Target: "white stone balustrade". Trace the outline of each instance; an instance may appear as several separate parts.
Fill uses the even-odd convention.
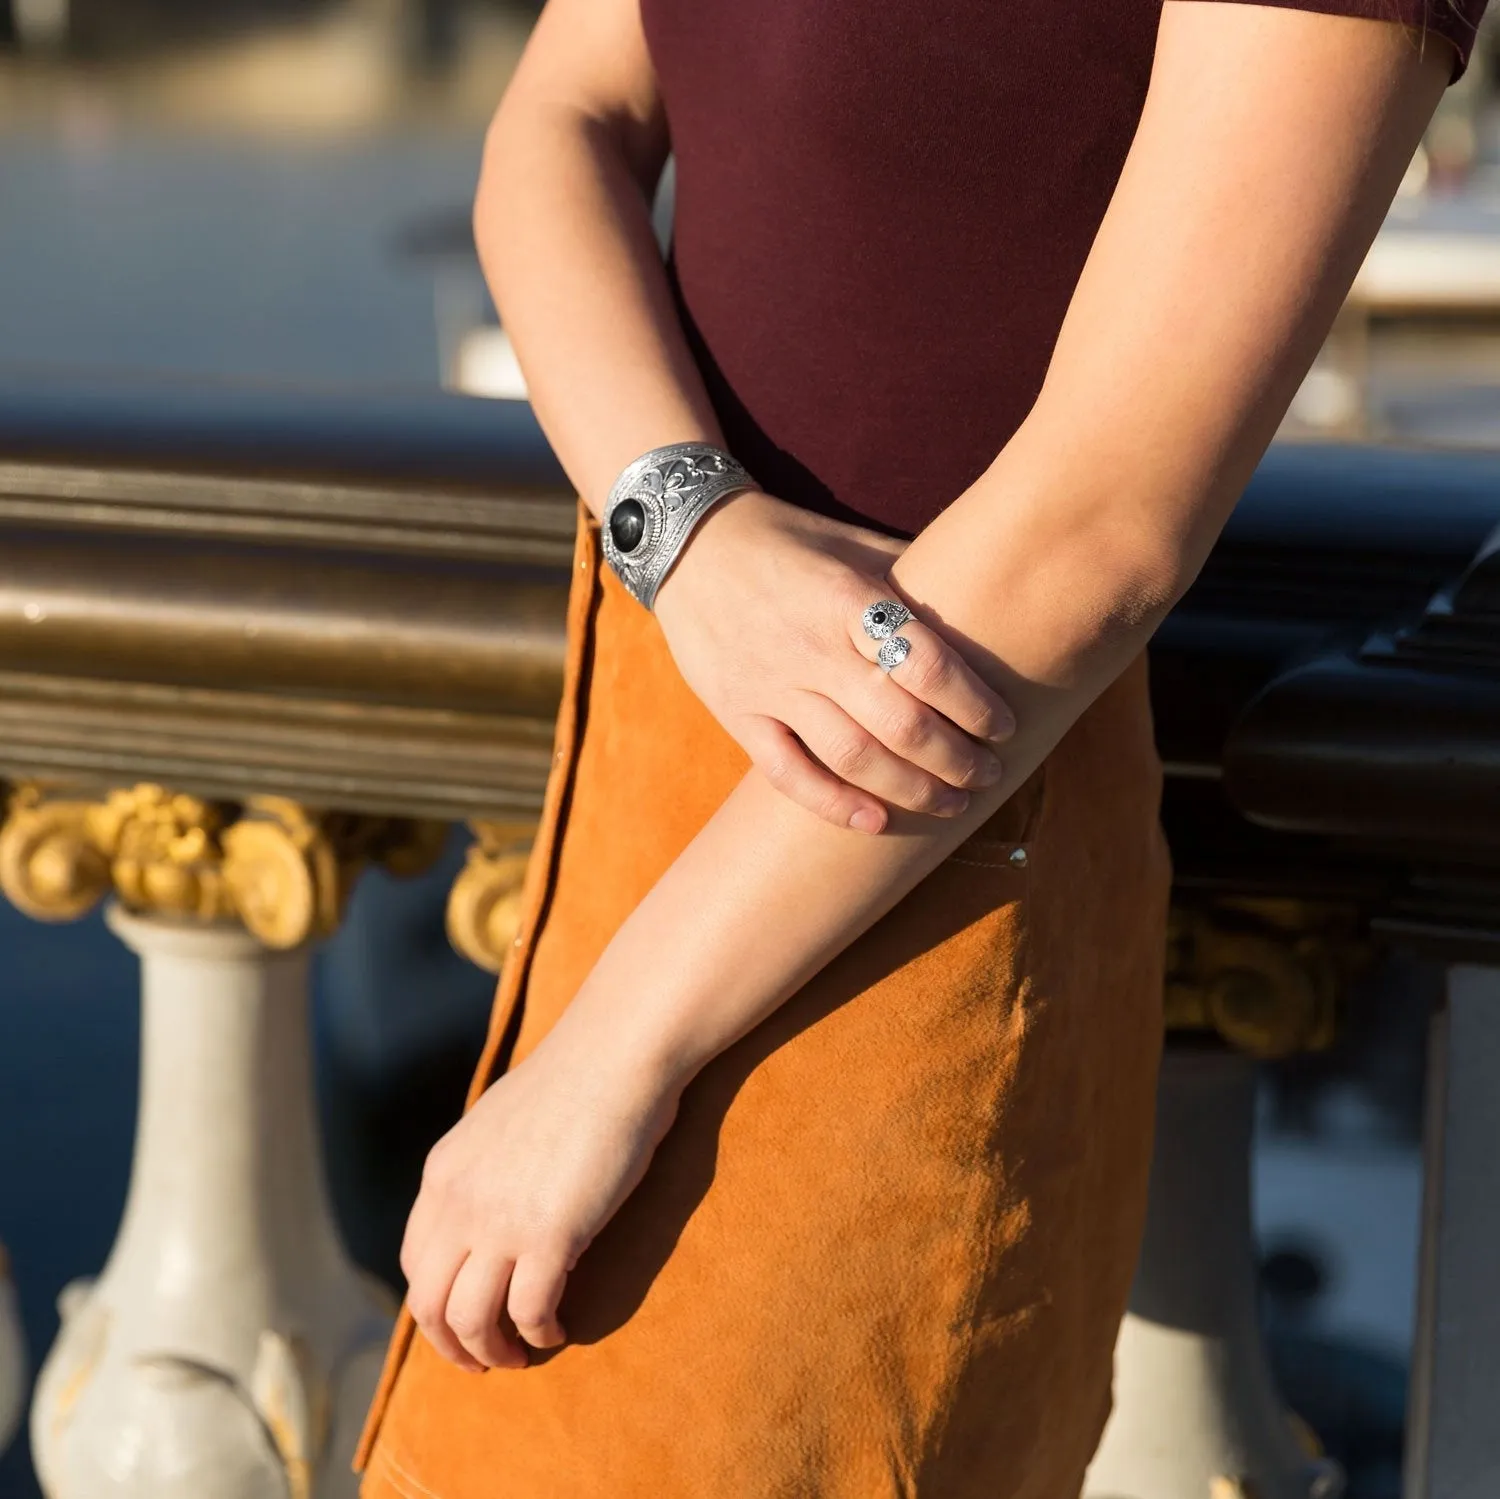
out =
[[[90,802],[24,787],[13,793],[0,833],[0,887],[18,907],[41,919],[72,920],[114,891],[108,925],[141,959],[143,1013],[139,1118],[127,1204],[114,1247],[97,1280],[75,1283],[61,1295],[62,1330],[41,1368],[31,1408],[32,1452],[46,1499],[352,1499],[358,1485],[349,1463],[380,1368],[396,1305],[391,1292],[353,1266],[339,1240],[325,1186],[310,1063],[309,958],[313,944],[336,929],[355,878],[371,863],[414,874],[432,862],[447,835],[443,823],[313,812],[277,797],[224,805],[145,784]],[[455,890],[450,927],[467,952],[489,962],[510,943],[510,897],[525,868],[509,825],[486,829]],[[6,1422],[6,1395],[22,1388],[0,1280],[0,1435]]]
[[[129,1197],[116,1245],[98,1281],[70,1286],[62,1299],[63,1329],[41,1372],[30,1419],[37,1471],[48,1499],[341,1499],[356,1492],[349,1460],[378,1372],[393,1309],[389,1295],[353,1267],[339,1244],[322,1178],[309,1057],[307,953],[273,951],[235,925],[197,926],[111,909],[110,925],[141,958],[143,1009],[141,1108]]]
[[[20,1423],[24,1409],[28,1369],[14,1286],[4,1248],[0,1245],[0,1453],[8,1446]]]
[[[1429,1049],[1422,1256],[1406,1442],[1405,1499],[1484,1499],[1500,1492],[1500,1317],[1496,1245],[1500,1235],[1500,969],[1459,964],[1450,971],[1446,1006],[1434,1017]]]
[[[1251,1216],[1250,1153],[1255,1064],[1235,1052],[1169,1047],[1163,1063],[1147,1228],[1130,1305],[1117,1345],[1115,1410],[1085,1484],[1085,1499],[1335,1499],[1342,1486],[1337,1469],[1309,1455],[1274,1387],[1256,1316],[1256,1268]]]

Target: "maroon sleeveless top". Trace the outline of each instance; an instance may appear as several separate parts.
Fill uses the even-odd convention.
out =
[[[913,535],[986,469],[1034,403],[1072,291],[1118,178],[1145,99],[1161,2],[1150,0],[642,0],[643,19],[676,154],[677,192],[672,268],[681,316],[732,449],[767,490],[808,508]],[[1462,72],[1485,0],[1271,0],[1305,9],[1425,24],[1457,45]]]

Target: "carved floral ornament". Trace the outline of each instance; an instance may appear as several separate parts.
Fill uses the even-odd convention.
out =
[[[73,799],[32,784],[12,791],[0,835],[0,889],[21,911],[40,920],[63,921],[80,917],[112,891],[129,910],[189,920],[237,920],[269,948],[288,949],[336,930],[355,879],[364,867],[377,863],[398,874],[418,874],[435,860],[447,835],[444,824],[410,819],[313,812],[279,796],[253,797],[242,803],[216,802],[145,784],[111,792],[99,801]]]
[[[448,902],[447,929],[452,946],[478,966],[497,973],[511,950],[519,927],[523,883],[536,824],[530,823],[475,822],[471,825],[475,835],[464,868],[455,883]]]
[[[313,1499],[321,1491],[343,1492],[341,1465],[332,1485],[318,1483],[339,1445],[335,1425],[361,1415],[379,1372],[396,1306],[385,1286],[364,1277],[389,1315],[369,1317],[355,1327],[343,1347],[315,1349],[308,1337],[270,1329],[260,1330],[249,1370],[238,1372],[165,1349],[127,1357],[110,1368],[112,1340],[120,1336],[120,1319],[87,1280],[72,1282],[58,1299],[64,1334],[40,1377],[36,1407],[45,1415],[34,1427],[34,1462],[47,1493],[77,1494],[76,1470],[70,1487],[66,1446],[84,1401],[102,1388],[127,1412],[132,1425],[120,1437],[139,1491],[170,1499],[201,1499],[220,1492],[263,1499]]]
[[[1168,1030],[1212,1032],[1238,1050],[1266,1060],[1327,1048],[1337,1036],[1348,983],[1371,962],[1371,947],[1360,935],[1356,913],[1342,907],[1286,898],[1225,898],[1202,905],[1174,903],[1169,923],[1165,1016]]]

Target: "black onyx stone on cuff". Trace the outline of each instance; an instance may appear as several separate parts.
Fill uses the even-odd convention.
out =
[[[621,554],[628,554],[638,547],[644,537],[646,526],[646,514],[641,502],[633,498],[627,498],[620,501],[612,510],[609,523],[611,539]]]

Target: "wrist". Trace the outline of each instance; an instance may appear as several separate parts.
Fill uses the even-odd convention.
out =
[[[699,583],[706,579],[710,593],[716,585],[712,580],[722,578],[755,544],[755,536],[763,535],[769,516],[783,503],[759,490],[747,488],[719,500],[694,529],[658,587],[653,609],[667,630],[682,611],[694,612]]]
[[[601,1081],[605,1090],[629,1108],[635,1106],[648,1110],[679,1095],[707,1059],[692,1064],[666,1017],[626,977],[610,981],[607,952],[577,991],[574,998],[537,1048],[565,1058],[570,1071],[582,1071]]]
[[[753,486],[752,478],[734,456],[718,445],[696,442],[682,442],[651,449],[627,465],[612,485],[601,516],[601,542],[604,560],[638,602],[651,611],[658,590],[702,521],[728,496]]]

